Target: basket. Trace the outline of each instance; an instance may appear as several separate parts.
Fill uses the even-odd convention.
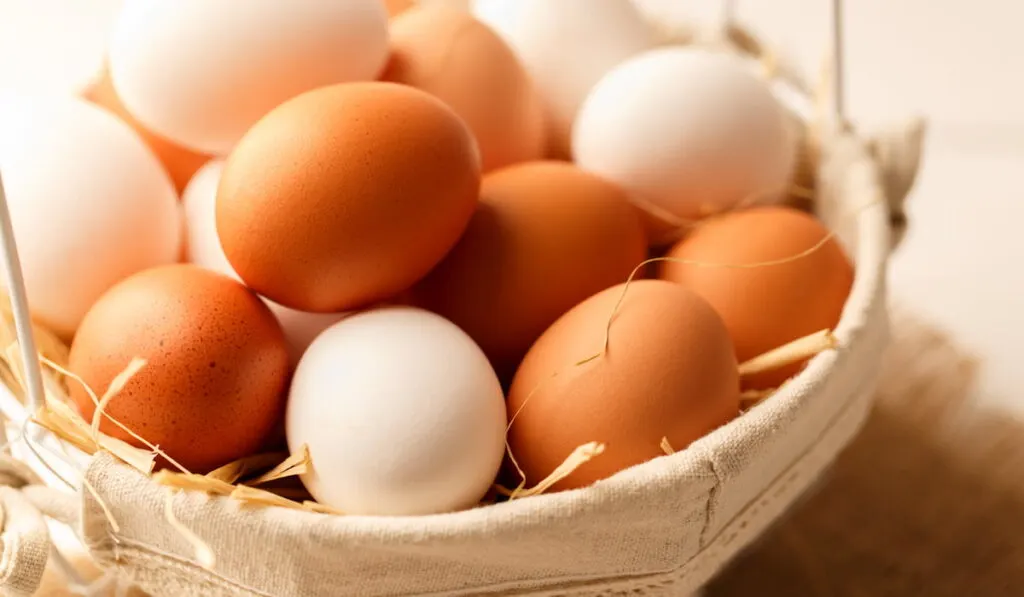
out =
[[[861,135],[840,120],[827,123],[813,115],[814,97],[776,71],[777,80],[805,107],[800,117],[809,122],[808,181],[815,189],[815,210],[837,234],[856,262],[856,280],[835,334],[839,347],[816,355],[805,370],[756,407],[686,449],[632,468],[584,489],[529,497],[452,514],[405,518],[339,516],[275,507],[257,507],[195,491],[170,491],[105,451],[88,457],[26,423],[32,413],[5,387],[0,389],[0,404],[9,438],[26,430],[36,441],[9,443],[14,458],[0,458],[1,591],[10,595],[32,595],[48,562],[67,567],[50,532],[63,524],[73,528],[90,556],[109,572],[99,580],[114,586],[125,576],[153,595],[261,596],[530,595],[564,596],[685,595],[696,591],[786,512],[817,480],[857,433],[869,412],[888,335],[885,266],[905,221],[901,205],[918,168],[923,126],[918,120],[876,135]],[[17,267],[6,201],[2,203],[4,257],[11,273],[13,313],[23,354],[36,355]],[[755,54],[761,51],[750,35],[730,25],[725,35],[698,39],[690,43],[730,43],[739,50]],[[26,373],[28,396],[39,396],[42,379],[28,366]],[[49,468],[73,483],[70,491]]]

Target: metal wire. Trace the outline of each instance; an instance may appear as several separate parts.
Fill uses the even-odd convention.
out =
[[[727,31],[735,24],[736,6],[736,0],[722,0],[722,6],[720,18],[722,29]]]
[[[832,0],[831,23],[831,29],[832,87],[831,91],[832,99],[832,111],[838,125],[844,126],[846,119],[845,92],[845,69],[844,17],[842,0]]]
[[[0,243],[2,243],[3,262],[6,269],[6,279],[24,372],[24,376],[31,412],[35,412],[45,404],[44,389],[25,286],[2,176],[0,171]]]

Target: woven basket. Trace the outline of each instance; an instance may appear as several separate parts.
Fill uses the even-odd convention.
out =
[[[888,333],[885,266],[904,222],[902,204],[917,171],[923,128],[918,120],[875,136],[860,135],[847,126],[824,127],[812,112],[801,114],[809,132],[805,184],[815,190],[813,206],[856,260],[856,280],[835,334],[839,347],[817,355],[803,372],[762,403],[685,450],[629,469],[585,489],[531,497],[452,514],[405,518],[347,517],[272,507],[256,507],[194,491],[173,493],[104,451],[88,458],[71,450],[71,463],[50,462],[63,477],[87,480],[77,491],[67,491],[20,442],[11,445],[18,460],[0,459],[0,501],[3,517],[0,589],[10,595],[31,595],[38,585],[52,547],[45,518],[75,527],[90,556],[101,566],[131,579],[152,595],[310,596],[475,595],[684,595],[696,591],[799,499],[857,433],[869,410]],[[11,392],[0,391],[0,408],[8,420],[8,434],[19,430],[30,413]],[[730,42],[738,50],[757,54],[761,48],[749,35],[734,29],[725,37],[710,37],[696,43]],[[217,556],[210,565],[186,538],[191,532]],[[812,107],[815,99],[790,81],[787,88]],[[42,433],[36,443],[58,451],[56,438]],[[100,580],[119,582],[113,572]]]

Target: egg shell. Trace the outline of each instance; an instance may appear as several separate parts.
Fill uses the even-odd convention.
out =
[[[401,14],[410,8],[415,6],[418,3],[414,0],[383,0],[389,17],[393,18]]]
[[[755,74],[751,63],[731,53],[701,48],[669,47],[645,52],[615,67],[596,85],[581,108],[573,132],[574,160],[583,168],[624,186],[638,206],[650,212],[649,234],[656,245],[678,240],[679,232],[695,220],[736,206],[776,202],[786,195],[796,159],[796,133],[787,114],[764,81]]]
[[[536,84],[544,105],[548,127],[548,158],[568,159],[571,154],[571,131],[580,106],[593,86],[612,68],[628,58],[653,47],[657,41],[656,33],[631,0],[478,0],[473,5],[474,14],[498,32],[515,51]]]
[[[385,300],[408,290],[444,257],[465,229],[477,203],[480,183],[480,158],[471,133],[461,119],[439,99],[413,88],[393,83],[375,82],[336,85],[314,90],[282,104],[253,127],[228,158],[218,190],[216,212],[217,231],[227,259],[250,288],[287,307],[312,312],[341,312]]]
[[[315,339],[324,331],[351,314],[350,312],[332,313],[313,313],[291,309],[269,300],[263,299],[284,330],[289,352],[289,360],[293,368],[297,365],[302,356]]]
[[[384,68],[388,53],[388,15],[381,0],[347,0],[341,3],[318,0],[248,0],[243,4],[202,0],[131,0],[124,5],[110,44],[109,61],[114,88],[128,110],[148,128],[182,145],[207,154],[225,155],[252,124],[280,103],[310,89],[343,82],[375,79]]]
[[[101,71],[110,31],[124,0],[91,0],[87,3],[76,0],[0,0],[0,94],[6,91],[35,94],[77,95],[89,87],[96,79]]]
[[[102,297],[87,314],[69,352],[69,368],[100,395],[136,356],[147,362],[106,407],[106,412],[152,444],[156,444],[192,472],[203,473],[257,451],[283,413],[288,372],[288,356],[283,333],[270,311],[255,295],[236,281],[192,265],[178,264],[143,271],[119,283]],[[88,421],[96,408],[80,385],[71,384],[71,397]],[[140,443],[105,418],[99,428],[105,433],[141,447]]]
[[[432,94],[444,101],[467,123],[479,144],[484,172],[508,165],[543,158],[545,125],[540,99],[531,80],[513,52],[497,34],[468,13],[440,3],[412,8],[393,20],[391,27],[391,59],[382,79],[412,86]]]
[[[646,256],[646,240],[640,219],[621,189],[566,162],[544,161],[516,165],[493,172],[483,179],[480,203],[463,237],[446,258],[414,290],[414,302],[455,322],[481,346],[502,378],[508,380],[533,342],[562,314],[594,293],[625,281]]]
[[[183,192],[181,201],[184,209],[186,224],[186,261],[241,281],[224,254],[216,229],[216,193],[224,168],[224,160],[215,159],[207,162],[189,181]]]
[[[85,93],[84,98],[108,110],[130,126],[142,139],[159,160],[172,180],[177,191],[181,193],[189,181],[202,166],[211,159],[207,155],[182,147],[147,129],[130,114],[117,96],[110,79],[108,70],[104,68],[99,78]]]
[[[180,254],[181,222],[175,190],[159,162],[134,131],[109,112],[75,97],[41,96],[10,96],[0,104],[0,167],[32,313],[43,324],[66,339],[70,337],[91,305],[111,286],[134,273],[150,267],[176,262]]]
[[[682,284],[707,300],[723,318],[733,340],[741,363],[809,334],[837,326],[853,282],[854,268],[836,239],[832,238],[812,253],[786,263],[753,268],[703,267],[686,263],[666,262],[660,265],[660,278]],[[779,206],[763,206],[724,215],[708,220],[670,250],[666,257],[710,264],[741,265],[788,259],[802,254],[818,245],[828,234],[828,230],[813,216],[800,210]],[[756,389],[774,388],[800,371],[804,363],[744,378],[744,387]]]
[[[224,161],[211,159],[193,178],[185,189],[182,202],[187,223],[187,243],[188,250],[185,260],[196,265],[228,276],[236,280],[242,281],[224,255],[216,229],[215,218],[216,191],[223,169]],[[348,313],[312,313],[290,309],[261,296],[284,330],[288,346],[290,361],[294,367],[305,350],[319,333],[345,317]]]
[[[410,307],[389,307],[358,313],[329,328],[315,340],[301,360],[291,384],[286,422],[289,446],[294,454],[304,443],[309,449],[313,467],[301,479],[317,501],[356,515],[410,515],[446,512],[475,506],[491,488],[504,454],[505,406],[500,384],[482,351],[458,327],[433,313]]]
[[[555,485],[554,490],[579,488],[664,454],[660,444],[664,437],[678,451],[739,415],[739,385],[737,361],[726,328],[712,308],[697,295],[680,286],[657,280],[642,280],[631,283],[623,296],[624,284],[609,288],[580,303],[551,326],[530,350],[515,377],[507,400],[510,422],[508,441],[512,455],[525,473],[527,486],[533,486],[554,471],[578,446],[594,441],[606,444],[605,451]],[[577,364],[600,353],[613,312],[607,353],[582,364]],[[522,479],[513,477],[509,482],[516,484]]]

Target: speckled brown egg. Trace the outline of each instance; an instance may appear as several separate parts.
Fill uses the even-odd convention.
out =
[[[810,254],[785,263],[754,268],[712,267],[683,263],[668,262],[661,264],[659,278],[683,284],[707,300],[723,318],[736,347],[738,359],[743,362],[809,334],[837,325],[853,282],[854,268],[840,244],[833,238]],[[828,231],[813,215],[790,207],[770,206],[738,211],[708,220],[670,250],[666,257],[710,264],[741,265],[789,259],[813,248],[826,238]],[[805,363],[796,364],[745,378],[743,386],[753,389],[774,388],[801,370]]]
[[[495,171],[483,179],[480,204],[461,240],[441,264],[414,289],[414,301],[460,325],[484,350],[503,379],[509,378],[532,343],[560,316],[581,301],[603,289],[624,282],[646,256],[646,243],[642,223],[623,192],[617,187],[566,162],[544,161],[521,164]]]
[[[192,265],[180,264],[146,270],[122,281],[102,296],[85,317],[70,349],[69,367],[100,395],[136,356],[147,363],[110,402],[105,411],[151,443],[156,444],[189,470],[202,473],[257,451],[282,416],[288,368],[288,355],[284,335],[272,313],[256,295],[234,280]],[[90,422],[96,406],[81,387],[72,383],[71,397]],[[140,443],[105,418],[101,431],[141,447]]]
[[[441,4],[412,7],[393,20],[390,29],[392,54],[383,79],[413,86],[436,96],[452,107],[467,123],[479,143],[484,172],[515,163],[542,158],[544,152],[545,126],[542,104],[531,80],[513,52],[494,31],[465,11]]]
[[[579,446],[594,441],[605,443],[605,450],[555,486],[556,490],[582,487],[664,454],[661,444],[663,437],[678,451],[739,415],[738,365],[728,333],[719,316],[703,299],[681,286],[658,280],[641,280],[630,285],[616,313],[616,304],[623,296],[623,284],[605,290],[579,304],[550,327],[532,347],[517,373],[507,399],[508,416],[515,417],[508,434],[509,447],[531,487],[549,475]],[[575,365],[602,351],[607,325],[614,312],[607,353],[584,364]]]
[[[252,127],[226,160],[216,199],[216,227],[226,258],[245,283],[263,296],[292,309],[315,312],[344,312],[393,297],[410,288],[443,258],[463,232],[477,203],[480,179],[479,154],[473,136],[461,119],[441,100],[409,86],[382,82],[336,84],[307,92],[280,105]]]

